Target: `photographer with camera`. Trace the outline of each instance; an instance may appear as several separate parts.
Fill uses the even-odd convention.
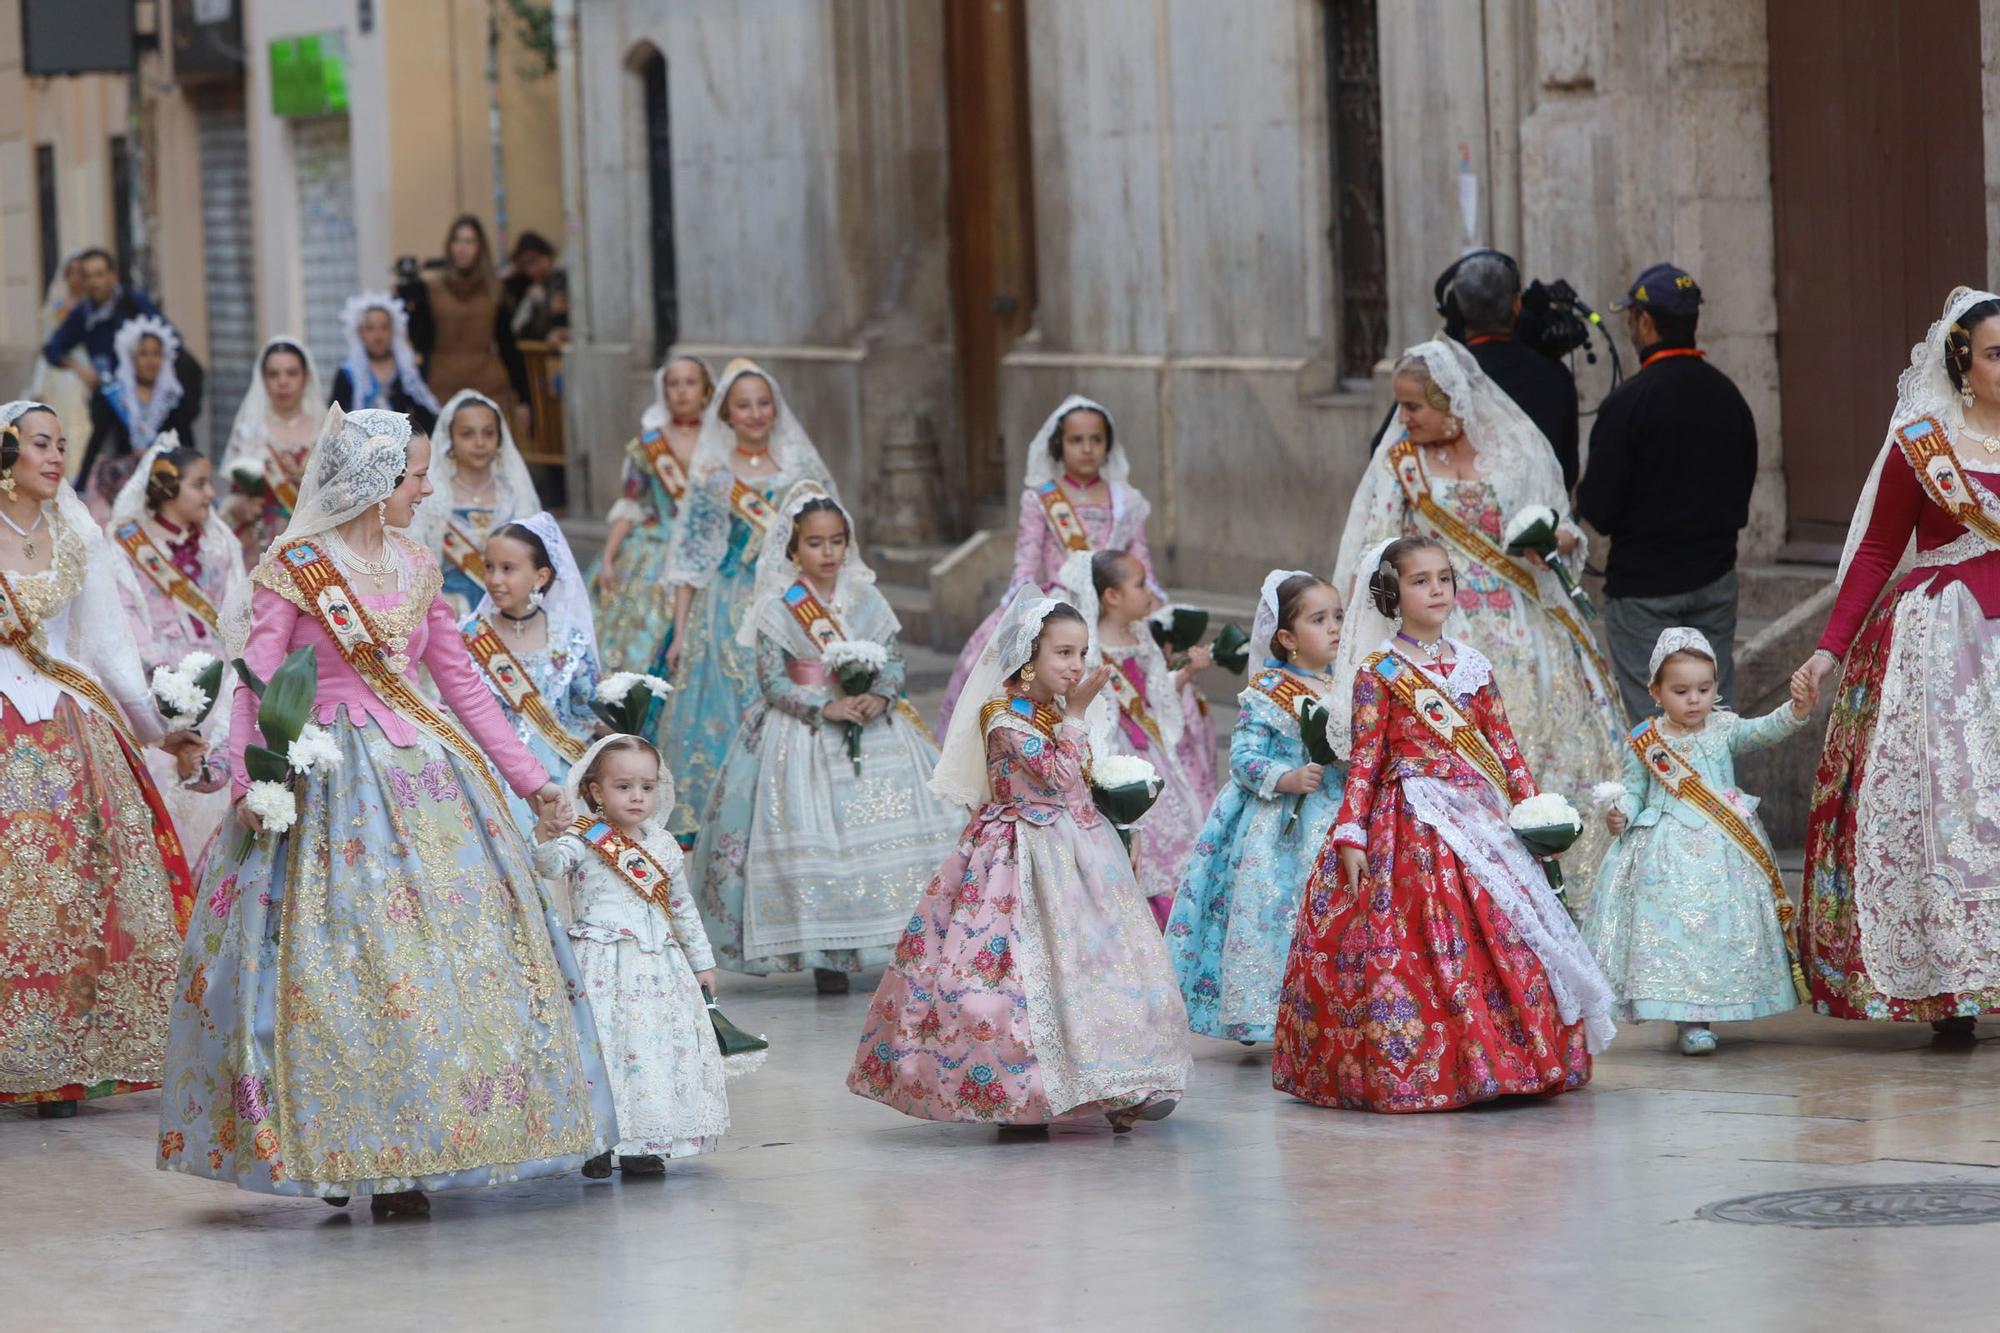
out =
[[[1734,704],[1732,647],[1737,623],[1737,539],[1747,520],[1757,467],[1757,432],[1750,408],[1729,377],[1708,363],[1695,341],[1702,294],[1693,277],[1670,263],[1647,268],[1613,309],[1626,311],[1628,333],[1640,358],[1640,370],[1605,398],[1593,429],[1587,469],[1576,492],[1577,511],[1612,542],[1607,567],[1605,620],[1619,689],[1632,720],[1650,717],[1654,707],[1647,688],[1652,649],[1661,631],[1674,625],[1698,628],[1715,648],[1720,699]]]
[[[1565,489],[1575,487],[1579,470],[1578,394],[1572,373],[1558,360],[1516,337],[1523,304],[1520,270],[1515,260],[1500,251],[1474,250],[1441,273],[1433,290],[1439,314],[1445,318],[1445,334],[1466,346],[1484,373],[1517,404],[1548,440],[1560,465]]]

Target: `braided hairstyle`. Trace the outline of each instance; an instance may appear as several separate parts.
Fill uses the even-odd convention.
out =
[[[1374,608],[1384,616],[1393,618],[1398,615],[1400,602],[1400,576],[1403,562],[1418,550],[1429,549],[1444,553],[1449,563],[1449,553],[1440,541],[1427,535],[1399,538],[1384,549],[1378,567],[1367,576],[1367,591]]]
[[[200,449],[185,446],[179,446],[170,450],[164,450],[153,459],[147,480],[143,497],[146,509],[155,516],[168,503],[179,496],[186,473],[193,464],[207,457]]]

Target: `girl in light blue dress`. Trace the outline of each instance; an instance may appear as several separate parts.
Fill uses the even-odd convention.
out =
[[[775,378],[752,362],[739,358],[728,365],[706,410],[691,469],[693,481],[668,561],[667,579],[674,587],[674,635],[666,656],[674,689],[661,713],[656,738],[680,789],[668,826],[683,847],[693,846],[698,819],[717,783],[729,744],[759,694],[754,649],[740,640],[750,610],[764,537],[777,519],[777,503],[799,480],[817,480],[832,490],[832,481],[815,447],[785,402]]]
[[[1243,693],[1230,747],[1230,782],[1218,793],[1196,843],[1166,926],[1166,941],[1189,1014],[1190,1027],[1195,1033],[1252,1044],[1272,1039],[1278,998],[1302,893],[1340,806],[1346,772],[1312,762],[1301,737],[1299,706],[1307,698],[1327,707],[1333,683],[1327,673],[1339,649],[1343,611],[1339,595],[1328,583],[1302,570],[1273,570],[1262,586],[1250,646],[1253,662],[1261,663]]]
[[[419,511],[413,535],[434,554],[443,575],[443,594],[457,616],[465,617],[486,593],[483,551],[488,538],[505,525],[542,510],[535,485],[497,402],[469,388],[449,398],[439,413],[434,432],[432,483],[436,489]]]
[[[1801,1002],[1788,943],[1792,909],[1777,881],[1769,840],[1754,814],[1759,801],[1736,787],[1734,756],[1778,744],[1801,729],[1810,714],[1801,696],[1763,717],[1749,720],[1717,707],[1715,652],[1698,630],[1676,627],[1663,632],[1652,655],[1650,692],[1664,713],[1634,728],[1624,763],[1621,791],[1605,819],[1618,841],[1602,865],[1582,923],[1584,936],[1614,987],[1620,1020],[1674,1020],[1683,1055],[1707,1055],[1717,1047],[1710,1022],[1746,1020],[1789,1011]]]
[[[601,727],[591,705],[601,675],[590,602],[573,554],[556,520],[544,510],[495,531],[485,546],[486,590],[474,611],[459,626],[470,653],[513,731],[559,783]],[[509,804],[525,837],[533,837],[535,818],[525,801],[509,793]]]

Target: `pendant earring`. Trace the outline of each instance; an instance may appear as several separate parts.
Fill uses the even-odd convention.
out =
[[[1976,393],[1968,382],[1959,389],[1959,398],[1964,408],[1971,408],[1977,403]]]
[[[1022,667],[1019,673],[1019,677],[1023,685],[1031,685],[1036,677],[1036,671],[1033,665],[1029,664]]]
[[[4,472],[0,472],[0,491],[11,497],[16,489],[16,485],[11,468]]]
[[[1463,432],[1463,423],[1454,415],[1448,415],[1444,422],[1444,431],[1447,438],[1456,440]]]
[[[530,592],[527,599],[532,612],[540,611],[544,605],[545,595],[541,589],[535,589]]]
[[[377,505],[378,517],[382,527],[384,537],[386,538],[388,526],[386,499],[382,499]]]

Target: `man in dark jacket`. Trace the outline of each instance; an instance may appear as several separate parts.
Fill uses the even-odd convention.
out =
[[[1628,713],[1637,722],[1656,711],[1647,690],[1651,652],[1662,629],[1681,624],[1701,630],[1716,650],[1720,699],[1734,704],[1732,647],[1737,621],[1737,541],[1747,520],[1757,469],[1757,431],[1750,409],[1731,379],[1706,361],[1695,341],[1702,293],[1690,274],[1670,264],[1657,264],[1643,272],[1613,309],[1624,311],[1641,368],[1603,402],[1593,428],[1588,465],[1576,494],[1578,512],[1612,541],[1607,570],[1605,619],[1619,688]]]
[[[44,345],[43,356],[51,367],[74,369],[87,388],[95,391],[116,365],[114,342],[118,329],[135,316],[162,314],[145,292],[122,287],[113,257],[102,248],[85,249],[78,257],[84,289],[83,299],[77,302]],[[78,346],[84,347],[88,366],[77,366],[70,361]]]
[[[1449,274],[1439,293],[1439,311],[1446,319],[1445,333],[1463,342],[1486,375],[1519,406],[1548,439],[1560,465],[1566,490],[1575,486],[1579,468],[1578,398],[1572,373],[1559,362],[1517,341],[1514,332],[1521,308],[1521,276],[1514,260],[1496,251],[1478,251],[1462,259]]]

